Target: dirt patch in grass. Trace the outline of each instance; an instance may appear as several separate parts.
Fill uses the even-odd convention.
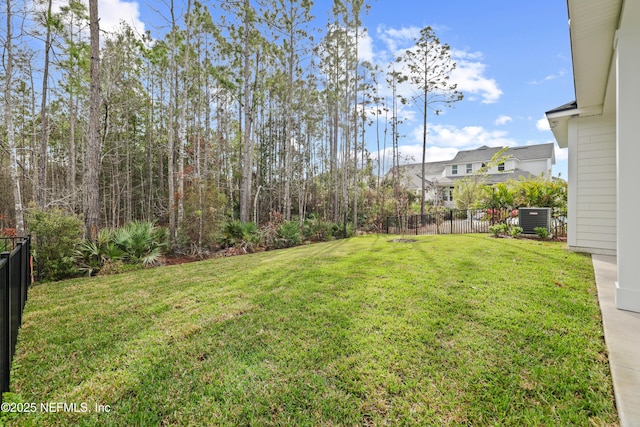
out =
[[[405,243],[410,243],[415,242],[418,240],[414,239],[398,238],[394,239],[388,241],[390,242]]]

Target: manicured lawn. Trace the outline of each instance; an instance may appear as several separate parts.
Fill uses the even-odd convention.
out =
[[[10,401],[76,403],[80,412],[20,414],[10,420],[16,425],[297,425],[307,426],[362,425],[616,425],[617,420],[590,257],[565,251],[564,244],[493,238],[484,235],[419,237],[412,243],[389,242],[392,237],[379,235],[97,278],[66,281],[31,288],[13,369]],[[110,406],[110,412],[95,412],[95,404]]]

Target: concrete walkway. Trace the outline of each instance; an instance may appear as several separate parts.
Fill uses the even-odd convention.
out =
[[[616,258],[611,256],[593,255],[592,260],[595,272],[599,299],[603,320],[605,340],[608,349],[610,366],[613,382],[616,404],[620,420],[620,426],[625,427],[640,426],[640,313],[636,313],[617,309],[615,305],[615,294],[617,275]]]

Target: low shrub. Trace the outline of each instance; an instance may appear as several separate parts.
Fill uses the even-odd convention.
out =
[[[332,240],[336,238],[335,233],[339,230],[339,226],[332,222],[323,220],[314,216],[305,220],[302,229],[302,233],[305,240],[320,242]]]
[[[511,226],[510,230],[509,232],[512,237],[518,237],[523,232],[523,228],[518,226]]]
[[[34,238],[32,249],[34,261],[34,272],[36,280],[53,281],[78,276],[79,272],[74,257],[74,250],[81,241],[83,233],[83,222],[77,215],[58,208],[44,209],[31,206],[26,216],[28,227]]]
[[[542,239],[547,239],[549,236],[549,232],[547,228],[543,227],[535,227],[534,230],[537,235]]]
[[[299,222],[295,221],[285,221],[277,227],[275,235],[275,248],[284,248],[296,246],[301,244],[302,239],[301,230]]]
[[[112,241],[116,248],[120,249],[124,254],[123,258],[132,264],[141,264],[145,266],[155,265],[164,252],[168,245],[169,239],[168,230],[163,227],[157,227],[153,221],[133,221],[120,228],[113,230]]]
[[[116,229],[102,229],[98,234],[97,241],[85,240],[80,243],[74,252],[74,258],[79,270],[88,275],[116,273],[130,268],[125,266],[136,265],[147,267],[156,264],[168,246],[168,232],[166,228],[157,226],[151,221],[135,221]]]
[[[496,237],[507,236],[513,237],[517,237],[524,231],[521,227],[510,224],[500,222],[489,227],[489,231]]]
[[[499,223],[491,226],[489,226],[489,231],[496,237],[507,234],[508,226],[506,223]]]
[[[251,222],[244,222],[237,220],[233,220],[226,223],[223,228],[221,245],[228,248],[232,247],[241,248],[244,252],[254,252],[260,245],[263,240],[263,234],[255,223]]]

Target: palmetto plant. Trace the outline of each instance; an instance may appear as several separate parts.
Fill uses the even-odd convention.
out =
[[[301,242],[301,229],[299,223],[296,221],[286,221],[278,226],[276,233],[276,239],[275,243],[277,248],[283,248],[295,246],[299,245]]]
[[[105,264],[117,261],[148,266],[156,264],[168,245],[168,233],[165,228],[157,227],[153,222],[145,221],[135,221],[116,229],[104,229],[99,232],[96,241],[84,240],[76,249],[74,255],[80,270],[92,275],[98,272]]]
[[[228,247],[237,247],[241,249],[245,252],[252,252],[259,246],[263,239],[263,233],[261,233],[256,224],[252,222],[244,222],[236,220],[227,222],[223,228],[223,244]]]
[[[168,244],[168,234],[166,228],[158,227],[152,222],[148,221],[133,221],[114,231],[112,241],[119,249],[123,251],[127,260],[134,263],[140,263],[147,266],[156,264],[166,248]]]
[[[88,275],[92,275],[98,272],[103,266],[107,262],[122,260],[126,254],[113,242],[113,236],[116,230],[110,229],[101,229],[98,234],[96,241],[88,239],[84,240],[79,244],[74,253],[74,257],[78,265],[80,270],[84,272]]]

